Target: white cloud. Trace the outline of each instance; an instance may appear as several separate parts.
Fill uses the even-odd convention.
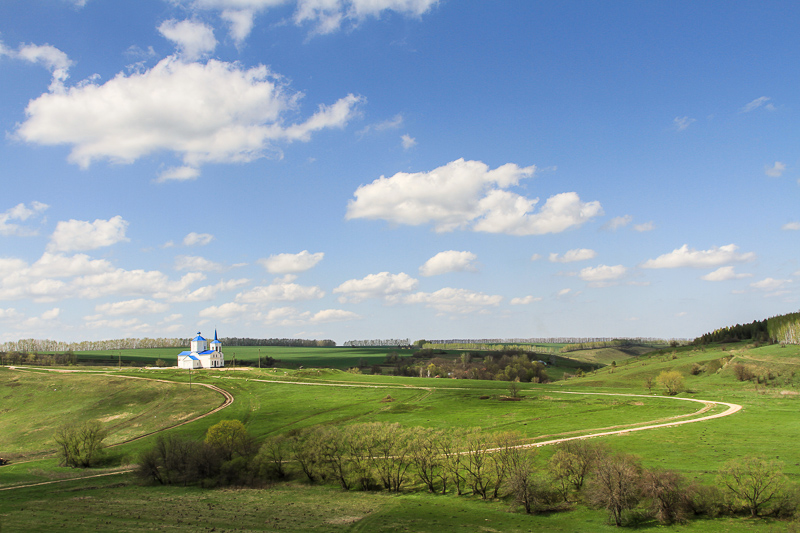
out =
[[[790,222],[788,223],[783,225],[782,228],[784,230],[791,230],[795,231],[800,230],[800,222]]]
[[[419,292],[406,296],[403,301],[409,304],[419,303],[444,313],[455,314],[465,314],[483,310],[489,307],[496,307],[502,300],[502,296],[496,295],[489,295],[464,289],[448,288],[438,290],[432,293]]]
[[[566,288],[559,291],[558,290],[557,296],[560,297],[566,296],[570,294],[578,294],[576,293],[572,293],[572,291],[572,289],[568,288]]]
[[[737,253],[738,246],[731,244],[720,247],[713,247],[709,250],[701,250],[689,249],[685,243],[681,248],[674,250],[655,259],[651,259],[642,264],[642,268],[678,268],[682,267],[705,268],[718,266],[725,263],[749,261],[755,259],[755,254],[751,252],[745,253]]]
[[[451,272],[466,271],[475,271],[476,268],[473,262],[478,257],[474,254],[467,251],[457,251],[451,250],[438,253],[423,264],[419,269],[420,276],[433,276]]]
[[[254,18],[255,14],[253,10],[244,9],[240,10],[229,9],[222,12],[221,17],[229,24],[231,36],[239,47],[251,32],[254,24]]]
[[[708,281],[725,281],[752,277],[752,274],[744,273],[738,274],[734,272],[734,266],[725,266],[701,277],[701,279]]]
[[[633,218],[630,214],[613,218],[603,225],[601,229],[615,231],[620,228],[627,226],[631,222]]]
[[[402,114],[396,114],[393,118],[374,124],[369,124],[357,132],[360,137],[374,132],[381,132],[396,129],[402,126],[404,122],[404,118]]]
[[[107,220],[98,219],[93,222],[73,220],[59,221],[47,247],[48,251],[64,252],[93,250],[102,247],[110,246],[119,242],[130,241],[125,235],[128,223],[119,215]]]
[[[168,304],[145,299],[136,299],[111,303],[95,305],[95,312],[101,315],[108,315],[112,316],[129,315],[150,314],[166,312],[169,308]]]
[[[492,170],[482,162],[459,159],[429,172],[398,173],[388,178],[383,176],[369,184],[360,186],[354,193],[355,199],[349,200],[346,218],[382,219],[393,223],[413,225],[432,224],[436,232],[446,232],[458,229],[518,235],[557,233],[572,227],[577,227],[603,212],[598,202],[583,203],[575,192],[558,194],[548,199],[538,213],[533,210],[539,199],[530,199],[503,189],[519,184],[520,179],[531,177],[536,169],[532,166],[521,168],[514,164],[507,164]]]
[[[530,259],[532,261],[537,261],[541,259],[543,257],[539,254],[533,254]]]
[[[349,302],[358,303],[369,298],[385,298],[389,300],[395,300],[399,294],[412,291],[417,287],[419,281],[404,273],[394,274],[387,272],[383,272],[376,274],[371,274],[361,279],[353,279],[346,281],[331,291],[336,294],[341,294],[339,301],[343,303]]]
[[[247,306],[233,302],[229,302],[218,306],[211,306],[199,311],[198,316],[202,318],[229,319],[235,318],[243,315],[247,313],[249,309]]]
[[[510,304],[513,305],[526,305],[543,300],[541,297],[534,297],[531,295],[523,297],[516,297],[511,299]]]
[[[177,45],[182,57],[190,62],[201,58],[214,51],[218,42],[214,36],[212,28],[200,22],[188,20],[178,21],[174,19],[170,19],[159,25],[158,30],[163,36]]]
[[[197,271],[206,272],[221,272],[227,268],[220,263],[214,262],[198,256],[188,256],[182,255],[175,258],[175,270]]]
[[[304,286],[294,283],[278,281],[268,286],[259,286],[239,294],[235,298],[237,302],[246,303],[259,304],[276,301],[299,301],[317,299],[324,297],[325,292],[317,286]]]
[[[61,254],[53,254],[45,252],[42,257],[27,269],[21,269],[17,272],[24,276],[33,278],[70,277],[102,273],[114,270],[110,262],[103,260],[95,260],[84,254],[78,254],[71,256],[65,256]]]
[[[763,96],[753,100],[740,109],[740,113],[745,113],[750,112],[763,106],[765,110],[774,111],[775,109],[774,105],[770,102],[771,98]]]
[[[758,282],[755,282],[750,285],[753,288],[765,291],[777,291],[786,287],[789,284],[793,281],[790,279],[776,279],[768,277]]]
[[[189,63],[170,56],[148,70],[126,74],[120,73],[104,84],[88,81],[64,91],[46,93],[30,101],[26,109],[26,120],[17,126],[16,137],[25,141],[43,145],[71,145],[69,160],[86,169],[93,161],[104,159],[120,163],[131,163],[142,157],[159,152],[171,152],[182,158],[183,166],[163,172],[160,179],[190,179],[195,175],[191,170],[209,162],[224,163],[252,161],[269,153],[279,153],[275,142],[308,141],[314,132],[324,129],[344,127],[355,114],[361,98],[350,94],[330,106],[319,106],[318,111],[304,122],[286,125],[287,114],[296,112],[302,94],[291,91],[284,80],[262,65],[245,70],[240,64],[209,60],[205,63]]]
[[[303,272],[312,268],[324,258],[324,252],[311,253],[304,249],[302,252],[295,254],[285,253],[273,255],[267,258],[258,260],[258,263],[262,265],[269,273],[278,274],[282,274]]]
[[[771,167],[765,164],[764,171],[767,176],[774,177],[781,177],[783,173],[786,169],[786,165],[781,162],[777,161]]]
[[[202,287],[190,292],[184,291],[179,294],[173,294],[168,297],[169,301],[174,302],[195,302],[208,301],[213,299],[217,296],[219,292],[227,291],[237,289],[251,281],[249,279],[241,278],[243,279],[222,280],[216,284]]]
[[[51,71],[53,79],[49,89],[54,92],[60,92],[64,90],[63,82],[67,80],[69,76],[68,72],[70,67],[74,64],[68,57],[66,53],[50,45],[40,45],[29,44],[25,45],[21,45],[16,52],[3,48],[1,55],[6,55],[32,63],[41,65]]]
[[[335,309],[325,309],[327,310],[322,310],[316,313],[310,318],[309,322],[316,324],[352,320],[361,318],[360,315],[350,311]]]
[[[151,331],[152,329],[150,325],[142,322],[137,318],[124,319],[108,320],[103,319],[96,316],[84,317],[85,321],[85,327],[91,329],[117,329],[127,331],[133,333],[139,333]]]
[[[299,25],[310,21],[315,27],[312,33],[319,34],[328,34],[338,30],[345,21],[356,27],[360,22],[369,17],[379,18],[384,11],[391,11],[410,16],[420,16],[438,4],[438,0],[341,0],[337,1],[325,0],[297,0],[297,10],[294,16],[295,23]]]
[[[189,166],[181,166],[177,167],[172,167],[167,169],[160,173],[156,181],[160,183],[168,181],[186,181],[196,179],[200,174],[199,169]]]
[[[201,233],[191,232],[185,236],[182,243],[186,246],[204,246],[210,244],[214,240],[214,236],[210,234],[206,233]]]
[[[686,116],[681,117],[675,117],[673,121],[673,127],[678,131],[682,131],[688,128],[692,123],[696,121],[696,119]]]
[[[656,228],[655,227],[654,223],[651,221],[645,223],[639,224],[633,226],[633,229],[638,232],[646,232],[651,231]]]
[[[403,134],[401,138],[402,145],[405,150],[412,148],[417,145],[417,143],[416,139],[407,134]]]
[[[50,207],[48,205],[34,200],[29,207],[22,203],[15,206],[0,214],[0,235],[9,236],[13,235],[20,236],[29,236],[36,235],[37,231],[11,221],[18,221],[23,222],[36,215],[40,214]]]
[[[158,299],[167,298],[183,292],[192,284],[205,279],[205,275],[198,273],[188,273],[179,280],[173,282],[163,273],[158,271],[128,270],[119,268],[110,272],[105,273],[82,276],[73,280],[70,288],[74,290],[79,298],[96,298],[117,295],[135,295],[150,296]]]
[[[620,279],[622,277],[627,273],[627,268],[622,265],[611,266],[603,265],[599,265],[596,267],[586,267],[580,271],[579,276],[582,280],[590,282],[606,282]]]
[[[581,261],[591,259],[597,256],[596,251],[589,249],[574,249],[567,251],[562,257],[557,253],[551,253],[549,256],[549,261],[552,262],[564,263]]]

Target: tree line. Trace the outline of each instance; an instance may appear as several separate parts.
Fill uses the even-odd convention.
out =
[[[541,383],[546,383],[550,380],[542,361],[534,360],[528,352],[513,350],[498,351],[483,355],[477,355],[467,352],[463,353],[458,360],[435,357],[434,350],[424,349],[417,352],[410,358],[402,358],[393,353],[387,354],[386,363],[393,364],[392,374],[398,376],[441,377],[446,378],[513,381]]]
[[[258,445],[240,421],[225,420],[211,427],[202,441],[174,435],[160,436],[153,447],[143,452],[138,462],[137,475],[146,482],[163,485],[256,486],[297,479],[312,483],[334,484],[345,490],[404,492],[418,490],[441,494],[472,495],[482,499],[507,501],[514,509],[530,513],[569,511],[578,503],[608,511],[609,522],[619,525],[637,525],[654,520],[664,524],[684,522],[694,517],[744,514],[751,516],[793,517],[798,507],[796,491],[782,473],[782,463],[754,457],[735,458],[721,467],[712,486],[696,484],[674,471],[644,468],[639,457],[615,451],[597,440],[573,439],[555,445],[555,453],[545,462],[536,460],[536,449],[520,446],[527,440],[515,431],[492,433],[474,429],[404,427],[397,423],[375,422],[346,426],[315,426],[270,437]]]

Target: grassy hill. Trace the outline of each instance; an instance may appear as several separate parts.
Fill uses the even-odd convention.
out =
[[[549,384],[520,384],[521,402],[501,401],[508,392],[507,382],[372,376],[308,367],[315,354],[330,364],[335,353],[296,348],[294,360],[305,360],[304,368],[227,370],[195,372],[194,379],[219,386],[234,394],[235,403],[218,413],[168,432],[201,439],[209,426],[224,419],[240,419],[257,439],[311,426],[346,427],[357,422],[382,421],[437,428],[479,427],[492,431],[518,429],[531,442],[559,435],[573,435],[694,413],[696,404],[656,397],[664,392],[646,383],[668,369],[685,374],[687,390],[682,397],[734,402],[745,406],[737,415],[695,424],[602,437],[612,448],[640,455],[645,466],[675,469],[695,481],[711,484],[721,465],[729,459],[752,454],[784,460],[786,474],[796,481],[800,479],[795,443],[800,439],[800,346],[738,344],[690,346],[648,352],[608,348],[569,353],[570,359],[596,368],[585,375]],[[100,529],[123,531],[165,527],[177,531],[237,528],[248,530],[335,531],[611,531],[603,511],[579,507],[576,511],[536,516],[509,513],[509,502],[486,502],[470,497],[431,495],[411,489],[399,495],[377,492],[344,492],[331,485],[309,485],[299,480],[265,489],[207,490],[191,487],[143,487],[128,474],[5,491],[1,489],[21,483],[87,474],[57,466],[52,458],[0,468],[0,526],[9,531],[47,529],[56,524],[65,531]],[[129,420],[113,438],[155,428],[200,402],[181,385],[122,379],[124,374],[186,383],[189,375],[179,370],[110,371],[108,375],[33,373],[0,368],[0,394],[3,429],[13,428],[14,435],[0,441],[0,454],[23,448],[47,449],[49,428],[67,415],[106,420],[106,425]],[[785,531],[790,523],[725,517],[690,521],[674,531]],[[121,470],[156,439],[150,437],[112,449],[106,471]],[[346,368],[363,355],[362,349],[342,350],[343,362],[327,365]],[[629,397],[560,394],[564,391],[625,393],[645,396]],[[541,448],[536,462],[542,470],[553,450]],[[645,531],[671,529],[647,523],[636,529]],[[257,349],[241,350],[241,357],[258,356]],[[283,348],[282,358],[292,359],[292,349]],[[748,370],[750,378],[741,380],[740,366]],[[365,357],[385,358],[378,349]],[[5,424],[13,411],[13,426]],[[151,413],[157,418],[145,428]],[[70,394],[56,395],[70,387]]]

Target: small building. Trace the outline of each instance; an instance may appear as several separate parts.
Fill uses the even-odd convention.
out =
[[[224,367],[224,355],[221,350],[222,344],[218,339],[216,329],[215,331],[214,340],[209,343],[204,339],[198,331],[196,338],[191,340],[190,346],[190,350],[181,352],[177,357],[178,361],[178,367],[186,369],[213,368],[220,368]]]

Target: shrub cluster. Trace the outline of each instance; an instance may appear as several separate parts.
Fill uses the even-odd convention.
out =
[[[444,377],[463,379],[495,380],[545,383],[549,381],[545,366],[542,362],[532,359],[532,355],[526,352],[515,350],[500,351],[491,353],[482,357],[477,357],[470,353],[464,353],[459,360],[450,360],[435,356],[434,350],[420,350],[410,359],[391,358],[395,365],[393,374],[399,376]]]
[[[714,486],[694,485],[674,471],[644,468],[637,457],[612,450],[594,440],[575,439],[559,443],[545,467],[534,463],[535,449],[523,447],[523,440],[517,432],[489,433],[477,430],[406,428],[396,423],[362,423],[345,427],[317,426],[269,437],[258,447],[239,421],[224,421],[210,428],[204,442],[173,436],[159,438],[155,446],[141,455],[138,468],[139,477],[160,484],[198,484],[208,487],[224,485],[256,486],[300,477],[312,483],[334,483],[344,490],[385,490],[393,492],[419,487],[432,493],[472,494],[483,499],[503,499],[527,513],[566,511],[579,502],[608,511],[609,521],[617,525],[634,525],[655,520],[663,524],[683,522],[694,516],[744,515],[786,518],[794,515],[798,506],[797,492],[784,476],[780,462],[748,457],[731,460],[720,469]]]

